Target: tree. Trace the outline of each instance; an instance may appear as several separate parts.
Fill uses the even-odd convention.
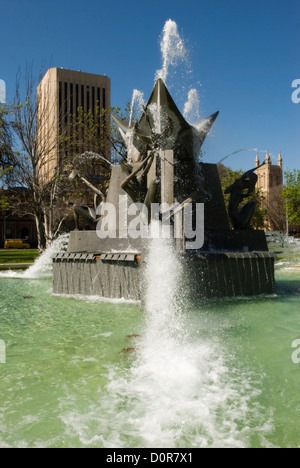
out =
[[[13,168],[12,164],[13,162],[13,152],[12,148],[13,144],[13,140],[11,128],[10,115],[10,108],[5,105],[0,104],[0,184],[0,208],[5,209],[7,208],[7,199],[3,190],[8,182],[11,172]]]
[[[63,153],[61,158],[62,162],[61,172],[66,178],[74,168],[81,174],[88,178],[92,183],[100,185],[104,189],[107,184],[109,177],[111,163],[110,159],[111,147],[109,113],[106,109],[101,109],[98,105],[93,114],[91,110],[85,111],[82,107],[78,107],[76,113],[68,116],[68,122],[65,126],[65,134],[59,137],[59,142],[60,148]],[[77,178],[69,193],[69,197],[79,199],[84,199],[88,202],[90,191]]]
[[[39,249],[43,251],[59,231],[65,219],[71,215],[71,209],[69,200],[76,202],[80,199],[88,203],[90,193],[78,178],[76,184],[72,184],[68,177],[73,168],[79,169],[84,175],[103,186],[108,181],[111,147],[113,151],[113,158],[114,162],[124,158],[124,144],[119,135],[115,126],[110,124],[110,110],[120,116],[120,109],[103,110],[97,107],[95,115],[78,107],[74,116],[60,115],[61,120],[58,124],[61,131],[57,135],[57,126],[51,121],[52,109],[59,104],[49,97],[49,93],[42,92],[33,78],[31,69],[27,68],[25,76],[25,98],[21,96],[20,74],[17,78],[16,94],[13,110],[12,126],[15,146],[12,155],[13,177],[10,183],[10,210],[19,215],[29,214],[34,217],[37,231]],[[49,121],[42,116],[50,116]],[[44,75],[41,69],[40,78]]]
[[[292,171],[288,169],[285,173],[285,184],[281,196],[283,200],[289,222],[293,225],[300,225],[300,170],[295,169]]]
[[[55,128],[51,125],[47,126],[42,139],[39,136],[39,125],[38,118],[52,106],[56,104],[46,99],[42,99],[37,90],[36,84],[28,67],[25,77],[25,100],[21,96],[20,74],[17,78],[16,95],[13,110],[12,127],[14,134],[14,149],[12,157],[13,175],[10,181],[10,210],[19,215],[31,214],[34,218],[36,225],[39,249],[43,250],[57,233],[66,215],[66,207],[63,202],[63,190],[56,171],[47,178],[47,174],[51,165],[52,151],[57,143]]]
[[[247,200],[248,201],[256,201],[256,209],[251,223],[252,227],[258,229],[262,229],[265,227],[265,223],[266,211],[263,207],[263,203],[264,199],[262,192],[259,190],[257,190],[251,194]],[[234,171],[227,167],[221,164],[218,164],[218,169],[223,193],[225,192],[226,188],[233,184],[236,179],[240,178],[243,173],[243,170]],[[225,203],[227,207],[228,205],[230,194],[224,194]]]

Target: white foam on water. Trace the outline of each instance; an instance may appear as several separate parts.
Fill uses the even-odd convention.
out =
[[[93,402],[84,414],[79,414],[74,411],[63,411],[61,416],[70,434],[76,433],[83,445],[95,443],[95,426],[98,431],[97,442],[106,447],[247,447],[253,430],[248,427],[255,421],[255,432],[263,436],[270,428],[270,422],[260,415],[260,410],[250,403],[259,395],[259,380],[249,373],[237,371],[233,366],[229,366],[224,356],[229,354],[216,339],[197,336],[187,322],[185,312],[185,298],[178,297],[179,287],[182,281],[182,269],[180,261],[168,239],[152,239],[145,269],[145,325],[140,337],[135,341],[136,351],[128,358],[130,365],[124,366],[110,366],[108,370],[108,383],[104,392],[101,388],[98,407]]]
[[[118,304],[122,305],[123,304],[140,305],[141,301],[122,298],[108,298],[94,295],[94,296],[78,294],[72,294],[74,295],[66,294],[53,294],[54,297],[60,297],[66,299],[70,299],[87,302],[88,303],[105,303]]]
[[[54,254],[64,250],[69,236],[68,234],[61,234],[56,240],[52,241],[50,245],[35,261],[29,268],[22,272],[8,271],[4,273],[0,273],[0,277],[8,278],[23,279],[37,279],[42,278],[48,276],[52,274],[52,257]]]
[[[277,257],[275,262],[275,266],[277,270],[284,271],[297,270],[300,266],[300,239],[296,239],[292,236],[288,236],[282,233],[275,232],[273,233],[269,233],[267,237],[271,252],[274,252]]]

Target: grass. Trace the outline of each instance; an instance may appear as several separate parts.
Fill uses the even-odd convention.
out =
[[[20,263],[24,264],[29,263],[33,263],[38,256],[39,254],[38,250],[34,249],[30,249],[26,250],[0,250],[0,264],[15,264]]]

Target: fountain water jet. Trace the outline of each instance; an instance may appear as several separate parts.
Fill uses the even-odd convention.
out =
[[[145,104],[144,97],[143,93],[140,91],[134,88],[133,93],[130,107],[129,126],[131,128],[133,116],[135,109],[139,117],[142,112]]]
[[[53,264],[52,260],[53,256],[66,250],[68,243],[69,238],[69,234],[61,234],[58,238],[52,241],[49,246],[35,261],[28,269],[23,272],[19,273],[12,270],[4,273],[0,273],[0,277],[12,278],[21,279],[39,279],[48,276],[52,274]]]
[[[184,106],[184,109],[183,114],[186,120],[190,122],[191,123],[195,123],[195,125],[200,121],[199,102],[199,98],[197,90],[194,88],[190,90],[188,94],[188,98]]]
[[[165,24],[163,30],[163,36],[161,42],[161,49],[163,61],[162,69],[156,71],[155,80],[161,79],[166,83],[169,71],[171,66],[175,67],[181,62],[187,63],[187,59],[188,55],[184,42],[180,36],[178,32],[177,24],[170,19]]]

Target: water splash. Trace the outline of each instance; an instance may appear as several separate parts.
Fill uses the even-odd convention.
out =
[[[178,30],[176,22],[175,22],[170,19],[165,23],[163,30],[163,34],[162,39],[160,44],[162,55],[162,69],[156,71],[155,77],[155,81],[160,78],[166,83],[170,68],[178,66],[181,63],[187,63],[188,59],[188,53],[183,40],[180,36]]]
[[[183,114],[186,120],[191,124],[196,124],[200,119],[199,100],[199,96],[197,90],[194,88],[188,92],[188,98],[184,106]]]
[[[0,273],[0,277],[12,278],[21,279],[38,279],[47,276],[51,275],[52,271],[52,255],[59,252],[65,250],[68,242],[69,234],[62,234],[55,240],[49,246],[36,260],[25,272],[19,273],[13,271],[9,271],[4,273]]]
[[[133,92],[130,109],[129,124],[129,128],[132,124],[133,116],[137,117],[136,118],[140,117],[142,113],[146,103],[145,104],[144,96],[143,92],[136,89],[134,89]]]
[[[276,269],[284,270],[288,271],[296,269],[297,271],[300,267],[300,239],[289,236],[282,232],[274,231],[272,232],[266,232],[267,241],[269,245],[270,250],[275,253],[276,259],[275,265]]]
[[[246,419],[257,419],[257,408],[251,409],[249,402],[258,392],[256,384],[246,371],[241,375],[236,369],[230,370],[225,358],[226,352],[220,342],[214,341],[194,329],[189,322],[190,318],[186,310],[188,306],[182,294],[178,295],[182,281],[182,269],[180,259],[177,255],[170,240],[161,238],[151,240],[144,273],[146,293],[144,308],[145,312],[145,324],[140,336],[136,342],[136,350],[132,356],[131,366],[126,366],[125,371],[117,366],[109,367],[107,390],[101,397],[97,407],[90,407],[83,421],[73,412],[64,413],[63,418],[69,429],[74,431],[86,440],[90,436],[87,431],[83,434],[82,429],[90,419],[101,425],[101,445],[105,447],[127,447],[128,443],[138,447],[185,447],[188,440],[190,447],[245,447],[249,444],[250,429],[239,431],[239,423]],[[256,425],[255,431],[264,430]]]
[[[231,156],[239,153],[242,152],[254,151],[258,153],[264,153],[266,156],[267,152],[274,161],[276,160],[276,157],[271,153],[267,150],[261,150],[257,148],[242,148],[244,149],[239,149],[225,156],[216,163],[219,164]]]

